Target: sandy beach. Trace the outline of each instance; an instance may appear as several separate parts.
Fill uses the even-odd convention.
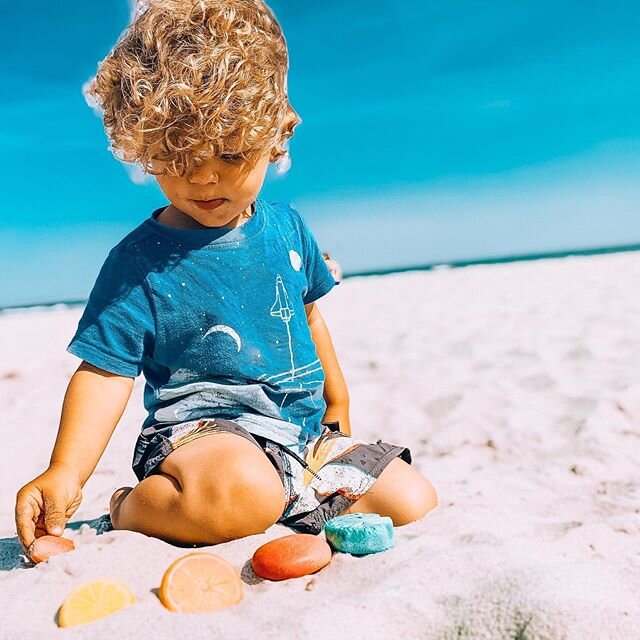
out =
[[[202,615],[172,614],[158,601],[157,590],[166,567],[188,551],[132,531],[97,533],[90,523],[108,511],[109,498],[117,487],[136,484],[131,465],[133,446],[145,414],[142,404],[143,377],[137,379],[132,399],[94,474],[83,488],[84,500],[63,534],[76,542],[76,550],[36,566],[26,562],[16,535],[13,515],[16,490],[46,468],[53,447],[66,384],[80,362],[65,351],[82,309],[61,307],[0,314],[0,394],[4,408],[0,518],[0,639],[65,638],[121,639],[160,638],[348,638],[594,640],[640,639],[640,299],[640,253],[622,253],[347,279],[319,302],[350,389],[352,435],[366,441],[382,440],[410,447],[414,464],[433,482],[441,504],[422,521],[395,529],[396,548],[363,558],[337,553],[330,564],[315,575],[277,583],[258,579],[248,565],[255,548],[267,541],[293,532],[277,524],[259,535],[204,549],[224,557],[240,572],[244,582],[244,602],[222,612]],[[137,604],[89,625],[58,629],[54,617],[65,596],[83,582],[102,577],[120,580],[134,590]]]

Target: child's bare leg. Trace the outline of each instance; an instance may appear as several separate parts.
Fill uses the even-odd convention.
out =
[[[133,488],[129,487],[120,488],[112,495],[110,507],[111,518],[114,528],[136,531],[177,544],[193,543],[202,543],[204,534],[201,527],[194,528],[192,523],[181,513],[180,494],[175,478],[168,475],[159,473],[146,478]],[[135,495],[123,504],[134,491]]]
[[[339,515],[354,513],[376,513],[383,516],[389,516],[393,521],[394,526],[400,526],[421,519],[438,504],[437,494],[429,481],[416,469],[399,458],[395,458],[386,467],[367,493]]]
[[[278,520],[284,508],[284,488],[278,474],[264,453],[252,442],[236,434],[222,433],[204,437],[184,444],[166,457],[159,467],[160,473],[148,476],[130,491],[118,490],[112,498],[112,521],[114,528],[133,530],[177,544],[213,544],[263,532]]]

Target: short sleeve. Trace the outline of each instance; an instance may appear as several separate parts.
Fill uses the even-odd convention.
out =
[[[102,267],[90,295],[74,336],[68,346],[67,351],[97,367],[122,376],[133,377],[140,375],[145,356],[152,353],[155,335],[155,322],[149,290],[143,274],[130,256],[120,250],[112,249]]]
[[[321,251],[314,236],[302,217],[295,209],[291,208],[297,218],[300,231],[303,250],[302,260],[308,284],[308,288],[306,293],[303,298],[304,304],[308,304],[327,294],[336,284],[335,280],[324,259]]]

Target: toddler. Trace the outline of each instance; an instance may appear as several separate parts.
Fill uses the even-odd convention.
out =
[[[135,444],[132,467],[139,484],[118,489],[110,500],[110,526],[151,535],[181,546],[210,545],[262,532],[277,522],[301,532],[317,534],[329,518],[356,511],[390,516],[396,526],[420,519],[438,504],[432,484],[412,466],[408,448],[384,442],[368,443],[351,437],[348,391],[326,326],[316,302],[333,288],[336,282],[302,216],[288,204],[268,202],[259,196],[269,163],[287,161],[286,144],[300,120],[288,101],[287,90],[288,53],[281,29],[272,12],[261,0],[153,0],[140,7],[86,90],[99,107],[116,157],[136,163],[155,178],[170,204],[156,209],[109,252],[67,351],[83,360],[67,386],[58,433],[48,469],[18,491],[16,506],[16,532],[25,549],[41,534],[59,535],[82,500],[82,488],[95,468],[127,404],[136,376],[145,375],[144,404],[148,413]]]

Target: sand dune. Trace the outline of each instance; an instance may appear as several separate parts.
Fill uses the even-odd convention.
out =
[[[0,315],[0,392],[4,409],[4,445],[0,450],[3,484],[0,505],[0,638],[114,638],[178,637],[301,638],[313,637],[467,639],[595,640],[640,638],[640,296],[640,254],[630,253],[347,279],[320,303],[350,388],[353,437],[409,445],[417,467],[435,484],[441,505],[422,521],[396,529],[397,546],[386,553],[360,558],[339,553],[319,574],[281,583],[259,581],[247,564],[254,550],[266,541],[291,532],[278,524],[262,534],[205,549],[223,556],[241,572],[246,585],[244,603],[217,614],[185,615],[166,612],[155,594],[166,566],[186,550],[134,532],[113,531],[97,535],[88,523],[107,512],[109,497],[117,487],[136,483],[130,467],[133,447],[143,417],[142,379],[138,379],[128,408],[93,476],[84,487],[84,500],[64,534],[76,541],[77,550],[34,567],[24,562],[12,520],[16,490],[46,467],[55,438],[64,390],[79,361],[64,351],[82,310],[65,307]],[[53,618],[65,595],[83,581],[108,576],[130,585],[139,601],[132,607],[85,627],[57,629]]]

